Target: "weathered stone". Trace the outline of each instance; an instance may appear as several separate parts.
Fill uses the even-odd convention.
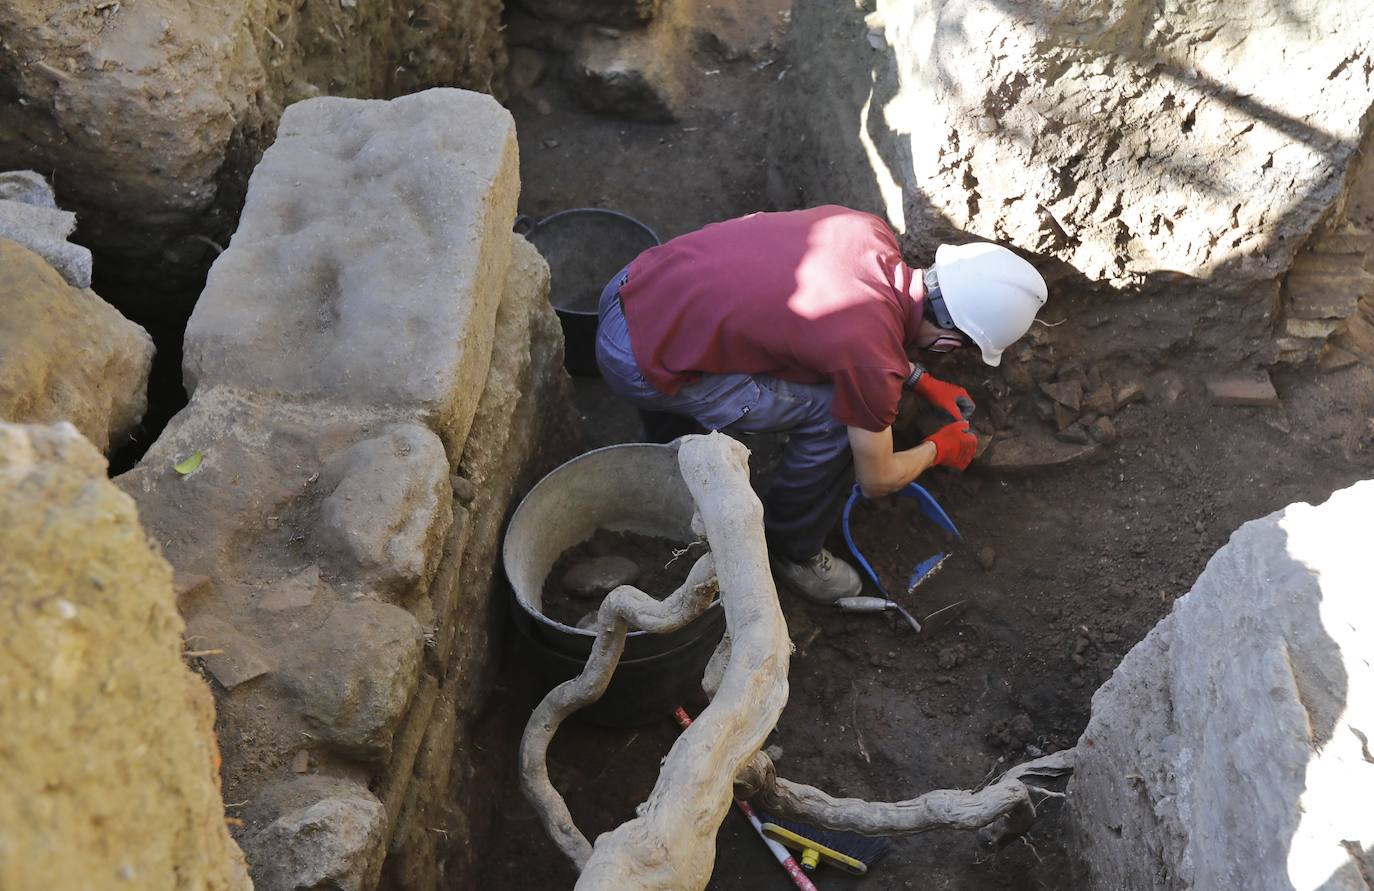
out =
[[[492,320],[510,259],[509,231],[518,191],[516,142],[511,115],[490,97],[452,89],[435,89],[383,103],[324,97],[295,104],[283,116],[276,140],[253,173],[241,223],[229,248],[216,260],[186,331],[184,370],[189,392],[205,385],[223,385],[256,392],[387,408],[419,419],[440,434],[452,456],[462,447],[492,354]]]
[[[373,759],[384,756],[417,686],[423,642],[422,630],[413,617],[402,609],[372,600],[336,604],[323,624],[298,643],[298,649],[281,657],[292,661],[282,669],[299,710],[316,729],[316,738],[354,757]]]
[[[1298,255],[1284,283],[1288,314],[1296,318],[1311,320],[1348,318],[1363,296],[1374,294],[1374,276],[1363,270],[1364,253],[1303,253]]]
[[[219,790],[213,702],[205,683],[181,662],[182,623],[175,607],[170,566],[150,548],[131,500],[108,482],[104,459],[68,424],[32,427],[0,423],[0,632],[0,773],[5,788],[0,800],[0,885],[7,889],[114,887],[201,888],[210,891],[249,891],[242,855],[227,833]]]
[[[296,780],[294,790],[303,799],[314,793],[321,797],[285,812],[252,836],[247,845],[253,856],[252,873],[255,891],[316,891],[321,888],[336,891],[368,891],[375,880],[374,873],[380,864],[384,817],[382,804],[362,785],[314,777]]]
[[[42,175],[34,171],[17,170],[0,173],[0,200],[16,201],[37,207],[57,209],[57,205],[55,196],[49,183]]]
[[[43,257],[73,287],[84,289],[91,285],[92,261],[90,250],[66,240],[76,227],[76,215],[57,208],[50,189],[44,194],[36,188],[31,179],[9,182],[9,190],[34,200],[0,198],[0,237],[18,242]]]
[[[1076,423],[1080,416],[1079,411],[1056,402],[1052,408],[1053,418],[1055,422],[1056,429],[1061,432],[1068,429]]]
[[[489,92],[499,84],[504,55],[500,4],[486,0],[433,0],[420,7],[367,6],[356,2],[275,0],[249,5],[125,2],[117,6],[73,7],[59,0],[29,0],[0,7],[0,32],[7,36],[0,63],[8,73],[6,98],[0,105],[0,167],[28,167],[55,172],[64,203],[80,214],[84,234],[101,254],[118,258],[120,271],[162,284],[180,272],[190,281],[214,249],[194,235],[203,234],[222,242],[232,230],[246,175],[273,134],[284,105],[325,92],[361,97],[404,95],[441,82]]]
[[[985,570],[990,570],[994,567],[996,560],[996,552],[991,546],[985,546],[976,551],[976,558],[980,566]]]
[[[1267,373],[1262,371],[1249,375],[1239,375],[1212,379],[1207,382],[1208,393],[1213,403],[1223,405],[1254,406],[1274,406],[1278,404],[1278,395]]]
[[[318,565],[313,564],[304,570],[287,577],[275,584],[259,598],[256,604],[257,608],[269,612],[284,612],[306,608],[313,605],[321,589],[321,582]]]
[[[1318,361],[1318,368],[1324,372],[1336,371],[1350,366],[1359,361],[1357,356],[1348,351],[1336,346],[1328,346],[1320,355]]]
[[[1341,329],[1341,321],[1337,319],[1306,319],[1294,317],[1290,317],[1284,320],[1284,332],[1291,337],[1316,341],[1323,341]]]
[[[1022,428],[996,438],[983,456],[978,459],[978,465],[992,472],[1013,473],[1027,473],[1076,463],[1089,457],[1101,449],[1098,444],[1077,445],[1059,441],[1049,431],[1027,428]]]
[[[0,418],[22,422],[45,423],[68,420],[102,451],[107,451],[138,424],[147,406],[146,390],[154,349],[148,334],[90,291],[73,288],[38,255],[19,244],[0,237],[0,377]]]
[[[1111,386],[1104,383],[1084,394],[1082,406],[1084,410],[1101,416],[1108,416],[1114,414],[1117,408],[1115,396]]]
[[[1086,445],[1093,441],[1084,425],[1079,423],[1074,423],[1056,432],[1055,437],[1063,442],[1078,445]]]
[[[354,578],[401,597],[425,592],[432,577],[453,515],[449,469],[442,444],[435,434],[415,423],[388,427],[382,434],[353,445],[326,468],[319,483],[330,492],[321,505],[319,539],[337,558],[334,565],[349,568]]]
[[[574,96],[589,109],[627,119],[667,123],[678,119],[682,102],[680,78],[671,64],[676,54],[665,51],[660,36],[651,31],[629,32],[614,38],[592,31],[583,36],[571,60],[570,83]]]
[[[1366,655],[1372,629],[1368,586],[1374,565],[1367,539],[1374,503],[1374,482],[1366,481],[1336,493],[1322,506],[1298,504],[1244,525],[1211,560],[1195,584],[1160,624],[1126,656],[1110,680],[1096,694],[1068,794],[1076,848],[1091,871],[1092,887],[1146,889],[1262,888],[1353,889],[1365,887],[1358,863],[1374,845],[1368,803],[1374,796],[1374,773],[1366,740],[1374,719],[1374,668]]]
[[[562,583],[566,591],[574,596],[587,598],[602,597],[618,586],[635,584],[641,573],[639,566],[632,560],[617,555],[608,555],[590,559],[574,565],[563,576]]]
[[[978,235],[1062,260],[1090,279],[1176,297],[1182,287],[1268,299],[1295,253],[1344,193],[1347,167],[1359,148],[1371,105],[1365,69],[1374,63],[1362,8],[1304,0],[1280,7],[1264,0],[1147,3],[1140,0],[976,4],[962,0],[882,0],[872,5],[799,0],[793,6],[789,76],[781,82],[784,139],[776,140],[783,180],[802,189],[807,205],[828,202],[885,209],[910,255],[929,259],[937,245]],[[1298,66],[1272,64],[1277,53],[1315,60]]]
[[[1110,418],[1104,416],[1098,418],[1087,428],[1087,432],[1092,441],[1101,444],[1109,444],[1115,442],[1118,437],[1116,426]]]
[[[1115,399],[1118,409],[1145,399],[1145,385],[1139,381],[1132,380],[1118,387],[1115,393]]]
[[[1062,405],[1076,412],[1081,408],[1083,401],[1083,388],[1081,382],[1073,378],[1051,382],[1043,382],[1039,385],[1041,390],[1058,404]]]
[[[228,623],[211,615],[201,615],[188,621],[186,635],[187,651],[200,653],[206,668],[227,691],[270,672],[270,663],[261,648]]]

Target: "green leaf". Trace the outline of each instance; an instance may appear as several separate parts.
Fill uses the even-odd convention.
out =
[[[199,468],[204,458],[203,452],[198,450],[183,460],[175,464],[173,469],[179,474],[183,476],[189,475]]]

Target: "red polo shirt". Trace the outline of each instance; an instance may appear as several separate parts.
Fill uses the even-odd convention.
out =
[[[903,262],[895,237],[884,221],[872,215],[832,205],[791,212],[757,214],[710,225],[642,253],[633,262],[620,295],[637,364],[652,387],[671,396],[701,373],[762,373],[798,383],[833,383],[836,392],[831,413],[842,423],[878,432],[892,425],[909,365],[904,348],[919,332],[924,294],[922,278]]]

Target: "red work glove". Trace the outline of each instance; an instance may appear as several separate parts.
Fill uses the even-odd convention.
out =
[[[977,438],[970,430],[968,422],[958,421],[942,428],[924,441],[934,443],[936,450],[935,464],[959,470],[966,469],[974,457],[977,445]]]
[[[953,419],[967,419],[972,416],[976,406],[966,389],[937,379],[927,372],[921,376],[913,386],[913,390],[930,404],[945,413]]]

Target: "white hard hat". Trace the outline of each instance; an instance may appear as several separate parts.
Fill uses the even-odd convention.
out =
[[[961,245],[940,245],[937,250],[934,267],[941,294],[952,321],[980,347],[984,362],[991,366],[999,366],[1003,351],[1026,334],[1039,310],[1047,301],[1047,286],[1038,271],[1029,263],[1005,247],[989,243],[972,243]]]

